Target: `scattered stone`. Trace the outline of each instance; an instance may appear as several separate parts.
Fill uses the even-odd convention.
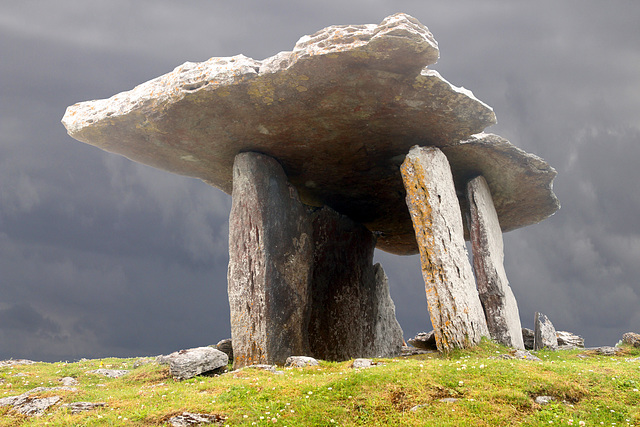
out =
[[[437,350],[437,346],[435,337],[435,333],[433,330],[429,332],[422,332],[418,333],[415,337],[407,340],[408,344],[416,348],[426,350]]]
[[[158,357],[162,357],[163,356],[159,356],[155,358],[151,357],[143,357],[139,358],[134,361],[133,366],[134,369],[153,363],[158,363]]]
[[[454,176],[462,181],[461,200],[469,175],[484,174],[491,188],[503,232],[540,221],[559,209],[550,184],[556,172],[538,158],[534,161],[521,150],[508,152],[501,146],[478,139],[465,144],[461,142],[496,122],[492,109],[474,97],[470,91],[453,86],[428,66],[438,59],[437,43],[427,28],[408,14],[389,15],[380,25],[333,26],[301,38],[291,52],[281,52],[260,62],[241,55],[227,58],[212,58],[202,63],[187,63],[164,75],[111,98],[77,104],[68,108],[62,121],[72,137],[133,160],[179,174],[196,177],[230,194],[232,190],[232,165],[237,152],[260,151],[278,159],[305,204],[316,206],[327,205],[380,233],[377,247],[396,254],[410,254],[418,251],[411,220],[403,203],[404,193],[397,167],[402,157],[417,140],[443,148],[451,159]]]
[[[467,199],[469,206],[466,217],[469,231],[473,255],[473,264],[479,296],[485,314],[487,325],[491,339],[506,346],[518,349],[524,349],[522,330],[517,303],[508,281],[504,267],[504,252],[502,232],[490,190],[486,180],[483,176],[478,176],[468,182],[467,187]]]
[[[10,359],[8,360],[0,361],[0,367],[5,367],[9,366],[22,365],[27,364],[25,365],[32,364],[37,363],[37,362],[25,359]]]
[[[634,347],[640,348],[640,334],[632,332],[628,332],[624,334],[623,335],[623,342]]]
[[[315,358],[304,356],[291,356],[286,359],[285,366],[290,367],[299,367],[314,366],[318,366],[319,362]]]
[[[215,348],[225,353],[228,357],[230,361],[233,361],[233,351],[232,340],[230,338],[221,340],[216,344]]]
[[[640,362],[640,357],[636,358],[630,359],[626,359],[627,362]]]
[[[210,424],[218,423],[219,424],[224,424],[226,417],[216,414],[202,414],[186,412],[181,413],[183,414],[171,417],[168,421],[172,427],[185,427],[197,425]]]
[[[199,347],[195,348],[182,350],[172,353],[165,357],[169,365],[170,373],[176,380],[183,380],[191,378],[201,374],[215,371],[221,368],[226,368],[228,362],[228,358],[226,354],[216,349],[209,347]]]
[[[591,350],[596,352],[597,354],[607,356],[614,356],[619,350],[618,348],[609,346],[601,346],[603,347],[590,348],[587,350]]]
[[[528,351],[518,349],[513,352],[513,357],[516,359],[520,359],[534,361],[542,361],[542,360]]]
[[[464,233],[461,213],[448,160],[439,148],[414,146],[410,151],[400,168],[406,191],[406,203],[411,215],[419,248],[428,305],[432,324],[434,328],[437,346],[440,351],[447,352],[457,348],[467,348],[477,345],[483,336],[489,336],[485,316],[479,298],[464,242]]]
[[[101,369],[87,371],[89,372],[87,373],[91,373],[108,377],[109,378],[117,378],[125,375],[129,373],[129,370],[119,370],[109,369],[99,368]]]
[[[556,335],[559,349],[568,350],[579,348],[584,348],[584,339],[581,337],[570,332],[564,331],[556,331]]]
[[[451,398],[445,398],[439,399],[440,402],[449,403],[454,403],[458,401],[459,399],[449,397]]]
[[[401,348],[401,352],[400,357],[405,357],[424,354],[430,354],[435,353],[438,351],[436,350],[424,350],[409,346],[404,346]]]
[[[430,406],[427,404],[420,404],[415,406],[414,405],[411,409],[410,407],[410,412],[416,412],[420,409],[424,407]]]
[[[551,396],[537,396],[535,399],[535,403],[543,406],[551,403],[556,400],[555,399],[555,398]]]
[[[62,385],[65,386],[74,386],[79,384],[79,383],[75,378],[71,377],[64,377],[59,380]]]
[[[259,364],[255,364],[257,365],[249,365],[244,368],[251,369],[255,369],[268,371],[274,373],[278,372],[275,365]]]
[[[40,416],[50,407],[56,404],[62,398],[58,396],[53,396],[42,398],[37,398],[30,396],[39,393],[59,390],[76,392],[78,389],[71,387],[66,387],[38,387],[17,396],[11,396],[3,398],[0,398],[0,407],[9,406],[13,406],[13,410],[23,415],[32,416]]]
[[[526,328],[522,328],[522,332],[524,347],[527,350],[533,350],[534,346],[534,342],[535,334],[533,330],[531,329]]]
[[[370,359],[362,358],[358,358],[353,361],[352,368],[356,369],[360,369],[367,368],[374,366],[374,362]]]
[[[101,408],[107,406],[106,402],[74,402],[72,403],[64,404],[61,406],[67,408],[74,414],[89,411],[97,408]]]
[[[536,311],[534,323],[535,324],[534,335],[534,350],[540,350],[544,348],[552,350],[557,350],[558,346],[558,342],[555,329],[548,317]]]
[[[258,153],[246,152],[237,155],[233,170],[233,183],[232,204],[229,223],[229,254],[228,285],[234,358],[234,369],[253,364],[283,364],[291,354],[305,354],[309,349],[307,332],[309,289],[312,277],[313,255],[313,231],[306,207],[298,199],[297,191],[290,185],[280,164],[272,158]]]

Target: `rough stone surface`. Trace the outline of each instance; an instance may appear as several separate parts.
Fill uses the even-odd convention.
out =
[[[74,414],[88,411],[107,406],[106,402],[74,402],[72,403],[61,405],[66,408],[67,408]]]
[[[217,370],[225,367],[228,363],[228,356],[224,353],[216,349],[209,347],[199,347],[195,348],[177,351],[167,356],[167,360],[169,365],[170,373],[176,380],[185,380],[201,374]]]
[[[182,414],[171,417],[168,421],[172,427],[185,427],[197,425],[215,424],[223,424],[226,419],[224,416],[216,414],[204,414],[187,412],[183,412]]]
[[[534,332],[534,350],[539,350],[546,348],[553,350],[557,350],[558,346],[558,342],[555,329],[553,325],[546,315],[536,312],[534,322],[535,327]]]
[[[515,359],[519,359],[533,361],[541,361],[541,359],[527,351],[519,349],[513,352],[513,356]]]
[[[89,373],[93,373],[99,375],[105,376],[111,378],[117,378],[121,376],[123,376],[129,373],[129,370],[122,370],[106,369],[100,368],[100,369],[88,371]]]
[[[469,181],[467,185],[467,199],[469,206],[467,213],[467,222],[470,234],[473,257],[473,264],[479,296],[484,311],[489,332],[492,339],[497,342],[506,346],[518,349],[524,349],[522,330],[517,302],[508,281],[504,267],[504,253],[502,232],[489,187],[484,177],[478,176]]]
[[[219,341],[216,345],[216,349],[217,349],[223,352],[228,356],[229,360],[233,360],[233,351],[232,340],[230,339],[224,339]]]
[[[50,407],[54,405],[62,398],[58,396],[53,396],[42,398],[33,397],[34,394],[59,390],[75,392],[76,388],[62,386],[64,387],[38,387],[19,395],[0,398],[0,407],[11,406],[13,410],[23,415],[30,416],[40,416]]]
[[[570,332],[564,331],[556,331],[556,335],[559,349],[567,349],[584,348],[584,339],[581,337]]]
[[[555,399],[555,398],[551,396],[537,396],[535,399],[535,403],[541,405],[546,405],[551,403],[556,400]]]
[[[432,324],[434,328],[438,350],[447,352],[455,348],[467,348],[478,344],[482,336],[489,336],[485,317],[476,288],[472,270],[468,259],[463,237],[462,217],[448,161],[444,154],[436,147],[415,147],[411,149],[401,167],[402,175],[407,194],[406,201],[411,216],[420,250],[421,265],[426,287],[427,300]]]
[[[62,385],[65,386],[74,386],[79,384],[79,383],[75,378],[71,377],[64,377],[59,380]]]
[[[325,207],[314,211],[311,217],[313,224],[314,261],[310,308],[309,339],[311,354],[315,357],[323,360],[342,361],[357,357],[386,357],[398,354],[403,343],[402,330],[396,319],[394,304],[390,296],[387,278],[380,264],[372,265],[376,240],[368,229],[329,208]]]
[[[616,347],[606,346],[601,346],[603,347],[590,348],[589,350],[595,351],[598,354],[608,356],[613,356],[619,351]]]
[[[295,189],[288,183],[286,175],[276,160],[264,155],[248,152],[237,155],[234,168],[234,186],[229,225],[229,252],[228,289],[231,317],[231,330],[234,358],[234,369],[253,364],[283,364],[289,355],[307,353],[309,346],[306,330],[309,321],[308,304],[313,262],[313,231],[307,208],[300,203]]]
[[[433,330],[429,332],[422,332],[418,333],[415,337],[407,340],[408,344],[419,349],[430,350],[437,350],[437,345],[435,337],[435,333]]]
[[[522,332],[524,347],[527,350],[533,350],[534,346],[535,333],[532,329],[524,328],[522,328]]]
[[[278,159],[305,204],[319,207],[326,205],[379,233],[377,247],[393,253],[410,254],[418,251],[409,215],[403,205],[404,193],[398,167],[409,148],[416,143],[441,147],[452,160],[452,169],[457,182],[479,174],[485,175],[493,193],[501,227],[506,231],[542,220],[559,208],[549,182],[556,173],[539,159],[532,163],[526,153],[479,140],[466,144],[459,143],[496,122],[493,110],[464,88],[455,87],[426,66],[435,63],[439,54],[436,41],[426,27],[405,13],[388,17],[379,25],[350,25],[330,27],[300,39],[291,52],[282,52],[261,62],[241,55],[181,65],[173,71],[108,99],[80,103],[68,108],[62,122],[72,137],[135,161],[183,175],[196,177],[231,194],[234,156],[243,151],[259,151]],[[530,178],[544,176],[541,182]],[[502,167],[494,170],[496,160]]]
[[[318,366],[319,362],[315,358],[306,356],[291,356],[286,359],[285,366],[292,367]]]
[[[374,362],[370,359],[364,358],[358,358],[353,361],[352,368],[357,369],[361,369],[368,368],[374,366]]]
[[[640,334],[632,332],[628,332],[628,333],[623,334],[623,342],[629,345],[640,348]]]

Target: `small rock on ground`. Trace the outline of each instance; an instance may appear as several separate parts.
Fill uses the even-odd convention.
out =
[[[185,427],[189,426],[207,424],[211,424],[215,423],[222,424],[224,423],[226,418],[220,415],[214,414],[201,414],[186,412],[184,412],[180,415],[178,415],[171,418],[168,421],[172,427]]]
[[[107,406],[106,402],[75,402],[71,403],[62,405],[62,407],[69,408],[73,414],[75,414]]]
[[[623,342],[629,345],[631,345],[635,347],[640,348],[640,334],[632,332],[628,332],[624,334],[623,335]]]
[[[106,369],[100,368],[100,369],[88,371],[89,373],[93,373],[98,375],[102,375],[111,378],[117,378],[125,375],[129,373],[129,370],[122,370]]]
[[[311,357],[303,356],[291,356],[286,359],[285,366],[290,367],[299,367],[314,366],[318,366],[319,362],[315,359]]]
[[[554,397],[550,396],[537,396],[535,399],[535,403],[539,404],[540,405],[545,405],[550,403],[554,401],[555,399]]]

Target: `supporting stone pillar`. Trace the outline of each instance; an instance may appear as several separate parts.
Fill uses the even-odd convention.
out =
[[[290,185],[282,168],[274,158],[255,153],[241,153],[236,156],[233,171],[232,207],[230,215],[228,289],[231,317],[231,331],[234,355],[234,368],[258,363],[283,364],[288,356],[309,354],[309,345],[307,337],[309,289],[312,277],[313,256],[312,229],[307,208],[299,201],[295,188]]]
[[[473,263],[479,296],[485,313],[487,324],[491,338],[500,344],[519,349],[524,349],[524,344],[517,302],[509,284],[503,264],[504,258],[502,232],[492,198],[489,187],[484,177],[478,176],[467,183],[467,197],[469,204],[469,211],[467,216],[473,255]]]
[[[312,214],[314,234],[314,268],[310,307],[309,339],[313,357],[320,359],[338,361],[361,357],[383,357],[398,354],[403,343],[402,330],[396,319],[394,304],[390,297],[386,275],[379,264],[372,264],[376,241],[375,237],[367,228],[325,206]]]
[[[461,212],[454,185],[451,171],[447,158],[438,148],[414,146],[410,151],[401,167],[403,182],[407,193],[406,200],[412,220],[420,252],[422,268],[431,320],[434,328],[438,350],[447,352],[455,348],[467,348],[478,344],[482,336],[488,336],[487,325],[475,284],[472,270],[466,252]]]

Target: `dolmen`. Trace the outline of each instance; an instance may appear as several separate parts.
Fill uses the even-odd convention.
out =
[[[439,351],[475,346],[483,335],[513,347],[524,349],[517,305],[503,267],[502,233],[544,220],[560,207],[551,185],[557,172],[539,157],[520,150],[504,138],[483,131],[497,121],[493,110],[469,91],[451,84],[430,67],[439,59],[438,44],[428,29],[413,17],[401,13],[387,17],[378,25],[335,25],[300,39],[293,49],[259,61],[244,56],[216,57],[200,63],[187,62],[169,73],[107,99],[84,102],[68,107],[62,121],[71,137],[147,165],[199,179],[233,196],[230,216],[228,289],[235,368],[255,364],[283,364],[290,355],[305,355],[327,360],[383,356],[399,352],[403,341],[385,273],[379,264],[372,264],[374,248],[400,255],[420,254],[428,306]],[[464,239],[472,241],[473,268],[468,259]]]

